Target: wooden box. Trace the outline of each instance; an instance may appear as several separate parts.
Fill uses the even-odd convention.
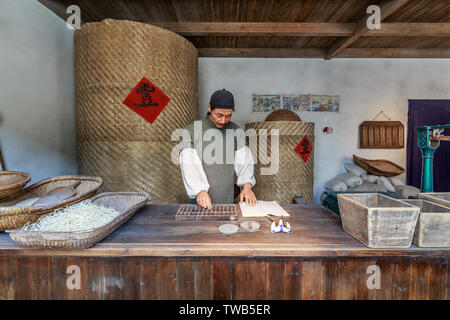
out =
[[[407,203],[411,204],[420,208],[420,213],[414,234],[413,243],[420,247],[450,247],[450,208],[446,207],[421,199],[416,200],[414,199],[409,199],[407,200],[401,200]]]
[[[338,194],[338,201],[341,217],[343,229],[370,248],[408,248],[411,244],[420,209],[410,204],[376,193],[365,193],[363,194]]]
[[[450,192],[445,192],[437,193],[431,192],[433,193],[419,193],[419,198],[421,198],[434,203],[450,208]]]
[[[360,124],[360,148],[404,148],[404,128],[403,124],[399,121],[365,121]]]

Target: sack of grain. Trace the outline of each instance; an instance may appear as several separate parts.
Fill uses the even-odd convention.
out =
[[[382,176],[379,177],[380,180],[388,191],[391,192],[395,192],[395,188],[394,187],[386,177]]]
[[[343,191],[347,191],[347,185],[342,181],[336,179],[332,179],[325,184],[325,189],[329,191],[336,191],[334,192]]]
[[[377,183],[364,182],[359,186],[351,188],[348,188],[347,191],[358,192],[387,192],[387,190],[384,186],[380,181],[375,182]]]
[[[407,185],[404,185],[400,186],[395,186],[395,195],[396,195],[402,198],[407,199],[410,197],[417,198],[420,191],[419,189],[413,186]]]
[[[379,180],[379,176],[369,174],[365,174],[361,176],[364,181],[366,182],[373,183],[377,183]]]
[[[352,163],[345,163],[344,166],[345,170],[349,173],[351,173],[358,176],[363,176],[361,175],[367,174],[367,171],[360,167]]]
[[[351,173],[344,173],[335,177],[335,179],[342,181],[349,187],[355,187],[360,186],[363,182],[362,178],[359,176],[355,175]]]
[[[397,178],[391,177],[389,179],[391,183],[394,187],[398,186],[402,186],[406,184],[401,180]]]
[[[323,191],[320,198],[320,202],[323,203],[325,199],[327,196],[328,195],[324,192]]]

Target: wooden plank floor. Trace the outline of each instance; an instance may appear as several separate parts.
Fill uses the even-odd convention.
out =
[[[233,235],[225,235],[220,233],[218,228],[224,221],[176,221],[174,217],[179,205],[149,205],[138,212],[127,222],[101,242],[88,249],[77,249],[69,250],[25,248],[13,242],[6,233],[0,233],[0,256],[83,256],[87,257],[154,256],[189,257],[202,256],[283,257],[336,257],[340,256],[357,257],[374,257],[395,256],[418,257],[422,256],[431,257],[450,257],[450,248],[419,248],[413,245],[406,249],[372,249],[368,248],[343,230],[337,215],[321,206],[317,205],[283,205],[291,216],[288,220],[293,228],[293,234],[271,234],[270,229],[270,221],[264,218],[253,218],[261,223],[261,230],[253,233],[248,233],[241,231]],[[238,222],[232,222],[236,224],[243,220],[241,216]]]

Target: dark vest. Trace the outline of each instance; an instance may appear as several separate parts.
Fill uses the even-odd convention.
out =
[[[235,182],[234,159],[234,152],[245,145],[245,137],[238,131],[234,131],[241,128],[231,121],[222,128],[217,128],[207,115],[204,119],[196,121],[185,128],[190,132],[191,144],[184,143],[182,148],[185,147],[195,148],[202,162],[203,167],[210,186],[208,193],[210,196],[213,204],[230,204],[234,203],[234,186]],[[222,136],[223,142],[223,155],[221,163],[206,163],[211,161],[207,159],[207,155],[211,155],[217,160],[220,154],[214,147],[213,149],[216,134]],[[202,126],[201,135],[196,131],[197,136],[194,136],[194,128],[196,123],[201,122]],[[207,130],[212,130],[208,132],[213,134],[210,141],[206,141],[202,138]],[[238,133],[239,138],[234,135],[227,134],[227,129],[232,129],[234,132]],[[228,153],[228,164],[227,161],[227,150]],[[227,149],[227,142],[229,145]]]

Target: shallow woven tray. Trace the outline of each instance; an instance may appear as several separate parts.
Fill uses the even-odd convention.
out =
[[[3,200],[0,203],[0,231],[17,228],[22,226],[28,222],[34,222],[41,216],[50,213],[56,209],[70,205],[92,197],[102,185],[103,179],[99,177],[81,176],[58,176],[38,182],[22,190],[13,196]],[[77,193],[72,197],[66,199],[56,204],[49,206],[42,206],[10,207],[17,203],[30,198],[41,197],[47,192],[57,187],[68,186],[72,185],[77,181],[81,182],[75,189]]]
[[[372,160],[361,158],[353,154],[353,159],[354,163],[364,169],[369,173],[374,175],[383,176],[396,176],[401,174],[405,172],[404,168],[401,167],[390,161],[386,160],[376,159],[378,160]]]
[[[32,179],[28,173],[11,171],[0,171],[0,199],[8,198],[14,195],[24,188],[24,186]]]
[[[116,218],[106,225],[99,227],[82,231],[72,232],[51,232],[29,231],[21,231],[21,228],[13,230],[7,230],[12,240],[26,247],[43,248],[89,248],[105,238],[130,218],[135,213],[140,209],[145,206],[148,199],[148,194],[144,193],[130,192],[120,192],[116,193],[103,193],[93,197],[91,200],[94,203],[118,210],[120,213]]]

